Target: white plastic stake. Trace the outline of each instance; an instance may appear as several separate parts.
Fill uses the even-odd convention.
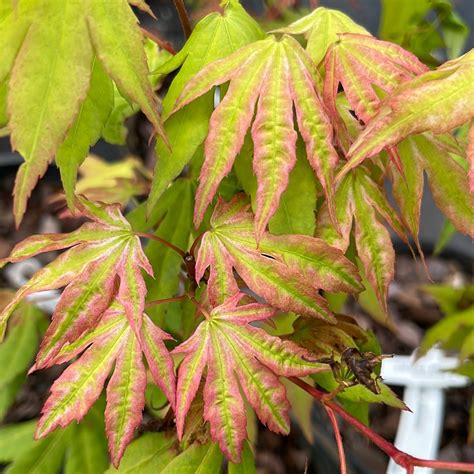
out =
[[[381,375],[387,385],[399,385],[405,387],[403,400],[412,412],[402,411],[395,441],[395,446],[399,449],[414,456],[425,459],[437,459],[443,425],[444,413],[445,389],[469,385],[469,378],[446,371],[459,365],[458,359],[453,357],[446,357],[442,351],[436,348],[431,350],[423,357],[417,360],[414,355],[410,356],[396,356],[390,359],[383,359]],[[386,474],[405,474],[405,470],[391,460]],[[414,473],[419,474],[432,474],[434,469],[416,467]]]

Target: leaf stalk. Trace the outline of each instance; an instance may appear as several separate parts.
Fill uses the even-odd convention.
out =
[[[175,252],[183,258],[184,258],[186,254],[183,250],[171,243],[153,234],[142,232],[135,232],[135,235],[152,240],[154,240],[166,246]]]
[[[179,16],[180,22],[186,39],[190,37],[192,30],[191,24],[185,5],[183,0],[174,0],[174,4]]]

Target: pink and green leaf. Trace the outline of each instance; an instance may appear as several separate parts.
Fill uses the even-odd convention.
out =
[[[60,330],[53,338],[55,342],[46,351],[60,349],[54,345],[61,340],[64,344],[73,334],[80,335],[82,324],[94,324],[94,318],[107,307],[116,278],[120,280],[119,295],[139,336],[146,291],[141,269],[152,275],[152,269],[141,247],[139,238],[132,233],[131,226],[123,216],[118,205],[99,205],[81,198],[76,201],[77,211],[95,222],[85,224],[77,230],[67,234],[48,234],[41,236],[32,236],[16,246],[9,257],[0,261],[0,265],[9,262],[17,262],[43,252],[71,247],[51,263],[36,273],[24,286],[20,288],[11,302],[0,314],[0,335],[4,329],[9,317],[20,300],[35,292],[66,287],[58,304],[59,312],[66,311],[68,316],[54,318],[60,323],[58,327],[54,324],[48,335],[49,340],[53,331]],[[88,310],[91,304],[95,309],[90,317]],[[68,332],[66,339],[60,339]],[[69,326],[77,318],[74,326]]]
[[[329,47],[338,40],[340,33],[354,33],[370,35],[367,30],[353,21],[350,17],[339,11],[322,7],[318,7],[309,14],[287,26],[276,31],[295,35],[304,34],[307,38],[307,44],[306,49],[309,55],[317,66],[324,57]]]
[[[367,279],[373,287],[385,313],[388,314],[387,297],[388,291],[388,287],[394,276],[394,264],[395,256],[389,233],[385,227],[378,221],[373,208],[363,187],[357,184],[354,189],[355,238],[358,255],[362,262]]]
[[[474,79],[474,53],[470,52],[457,59],[444,64],[437,70],[427,72],[404,84],[383,102],[378,113],[370,122],[364,131],[353,144],[349,152],[349,160],[340,173],[344,174],[367,158],[376,154],[385,147],[396,144],[409,135],[426,131],[432,131],[436,133],[444,133],[464,123],[469,122],[474,115],[474,100],[471,100],[471,90]]]
[[[107,386],[107,403],[105,413],[105,423],[112,463],[117,468],[126,447],[133,438],[135,430],[142,420],[142,413],[145,403],[146,373],[142,358],[142,353],[138,340],[133,332],[129,330],[127,334],[122,334],[123,344],[116,359],[114,372]]]
[[[333,171],[338,159],[337,154],[332,145],[332,129],[314,83],[318,78],[314,64],[296,40],[286,35],[278,40],[273,36],[243,47],[228,57],[207,65],[186,85],[176,104],[174,112],[193,101],[216,85],[231,81],[228,90],[224,98],[211,116],[208,135],[205,144],[205,159],[200,176],[200,183],[196,194],[195,225],[199,225],[222,180],[231,170],[237,154],[242,148],[246,134],[253,120],[255,105],[257,109],[252,128],[254,148],[253,167],[257,180],[255,233],[259,241],[270,219],[278,209],[281,197],[288,185],[289,175],[296,162],[296,135],[292,110],[294,102],[297,112],[297,119],[306,148],[309,162],[316,172],[330,201],[333,193]]]
[[[254,303],[239,305],[245,295],[240,292],[225,300],[223,304],[213,308],[191,337],[174,350],[178,353],[186,353],[178,373],[177,403],[176,412],[178,435],[182,436],[185,416],[196,393],[205,368],[207,367],[206,381],[204,388],[204,418],[209,422],[211,435],[231,462],[239,462],[243,443],[246,437],[246,419],[245,408],[239,386],[239,382],[248,400],[263,423],[276,432],[287,433],[289,426],[288,411],[289,405],[284,388],[278,380],[278,376],[304,375],[327,369],[320,364],[314,362],[310,353],[289,341],[284,341],[248,324],[271,317],[275,313],[271,306]]]

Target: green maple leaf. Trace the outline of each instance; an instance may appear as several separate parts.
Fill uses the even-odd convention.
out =
[[[369,123],[364,131],[353,144],[349,153],[350,160],[341,171],[341,175],[360,163],[366,158],[376,154],[385,147],[397,144],[409,135],[429,131],[440,133],[448,132],[454,128],[470,121],[474,115],[474,101],[472,97],[471,90],[474,79],[474,52],[470,51],[461,57],[444,64],[434,71],[429,71],[400,86],[392,95],[384,100],[377,114]]]
[[[205,368],[207,372],[204,390],[204,418],[209,422],[211,435],[231,462],[239,462],[243,443],[246,437],[246,419],[244,402],[240,393],[239,384],[260,420],[275,432],[288,433],[289,429],[288,403],[284,387],[278,380],[278,376],[299,376],[326,370],[325,366],[313,362],[310,353],[289,341],[283,341],[250,324],[252,322],[266,319],[273,315],[275,310],[267,305],[252,303],[239,306],[239,302],[245,294],[237,293],[205,314],[206,319],[200,324],[193,335],[173,351],[185,355],[179,369],[177,387],[176,418],[178,437],[183,437],[184,423],[186,415],[199,387]]]
[[[64,430],[59,430],[39,440],[34,441],[34,433],[37,420],[33,420],[2,426],[0,430],[0,461],[4,464],[10,463],[5,471],[12,474],[20,474],[37,471],[43,474],[55,474],[60,471],[69,474],[75,474],[79,472],[86,474],[103,474],[109,463],[107,452],[107,442],[104,431],[103,408],[100,400],[91,410],[80,424],[71,426]]]
[[[104,314],[96,328],[69,344],[65,344],[55,358],[46,365],[67,362],[82,352],[84,353],[68,367],[54,383],[51,388],[51,393],[42,410],[42,416],[38,423],[35,436],[39,438],[46,436],[58,426],[65,427],[74,420],[80,421],[100,395],[106,380],[114,364],[115,368],[107,387],[107,405],[105,411],[105,424],[109,448],[113,464],[117,467],[127,444],[132,440],[135,428],[140,424],[145,403],[146,372],[142,357],[144,353],[155,382],[164,392],[174,407],[175,385],[173,363],[163,341],[170,337],[153,324],[148,316],[144,315],[139,339],[129,323],[123,306],[118,302],[114,302]]]
[[[285,34],[279,41],[273,36],[243,47],[231,55],[206,66],[188,82],[176,102],[173,114],[207,92],[213,87],[230,81],[229,88],[224,98],[211,116],[208,135],[205,144],[205,160],[201,170],[199,186],[196,193],[195,224],[199,225],[206,209],[212,200],[222,179],[230,172],[236,156],[241,148],[247,131],[253,121],[251,134],[254,145],[253,167],[257,178],[256,223],[255,231],[258,239],[262,236],[269,220],[277,210],[281,195],[287,187],[290,173],[296,162],[296,144],[297,136],[293,121],[293,104],[296,110],[297,123],[306,147],[307,157],[321,183],[330,203],[333,189],[333,171],[339,158],[332,144],[332,128],[315,86],[316,76],[314,65],[298,42]]]
[[[94,326],[115,295],[124,305],[131,324],[138,332],[140,328],[146,290],[141,271],[141,267],[152,275],[152,269],[142,250],[139,238],[134,234],[128,221],[122,216],[119,205],[100,206],[80,198],[76,205],[80,213],[93,221],[68,234],[47,234],[32,236],[17,245],[9,257],[0,260],[0,267],[8,262],[15,262],[24,260],[39,253],[69,248],[54,261],[39,271],[22,287],[18,291],[13,299],[0,314],[0,334],[4,333],[7,321],[14,309],[22,299],[31,293],[65,287],[54,313],[52,323],[47,332],[47,336],[40,349],[41,359],[44,363],[60,349],[59,341],[72,342],[77,336]]]
[[[213,13],[207,16],[198,23],[183,48],[167,62],[155,70],[155,74],[167,74],[180,67],[163,101],[163,115],[168,116],[173,108],[186,83],[207,64],[227,56],[243,45],[260,39],[265,35],[254,19],[246,13],[238,1],[228,0],[223,14]],[[164,125],[171,147],[171,151],[163,140],[158,139],[156,144],[157,160],[152,188],[148,201],[148,210],[152,209],[170,182],[178,176],[193,156],[197,148],[204,140],[208,131],[208,122],[213,110],[213,93],[209,92],[171,117],[167,117]]]
[[[419,216],[419,204],[422,191],[423,169],[427,172],[431,189],[436,203],[459,231],[469,235],[474,235],[472,203],[469,196],[469,190],[473,188],[474,138],[474,129],[472,125],[468,134],[467,158],[470,168],[471,183],[459,159],[454,159],[451,155],[464,154],[453,143],[453,139],[448,135],[431,135],[428,131],[441,134],[470,121],[474,115],[474,103],[471,99],[470,91],[474,77],[474,57],[472,53],[467,53],[462,57],[444,64],[435,71],[429,71],[400,86],[393,95],[385,99],[380,106],[379,111],[352,145],[349,151],[349,160],[340,171],[339,178],[370,156],[374,156],[384,148],[399,144],[398,149],[402,159],[402,167],[409,180],[405,181],[394,170],[395,195],[411,222],[410,229],[417,233]],[[403,141],[408,135],[426,132],[421,135]],[[405,192],[408,185],[413,193]]]
[[[158,102],[148,78],[148,71],[141,33],[138,27],[136,18],[126,0],[73,2],[21,0],[14,5],[7,2],[1,16],[1,43],[5,46],[0,54],[0,83],[8,81],[8,128],[11,134],[12,147],[20,152],[25,161],[19,170],[15,184],[14,212],[17,225],[21,222],[28,198],[39,177],[43,175],[48,165],[59,151],[60,155],[59,165],[63,167],[63,179],[69,193],[74,183],[74,174],[83,152],[98,139],[112,106],[112,80],[116,83],[121,92],[132,101],[138,103],[159,134],[165,135],[157,112]],[[63,155],[74,150],[70,163]]]
[[[307,43],[306,50],[316,65],[321,62],[330,46],[339,40],[339,33],[353,33],[371,35],[366,29],[356,23],[349,17],[340,11],[330,9],[323,7],[318,7],[309,14],[303,17],[284,28],[277,30],[279,32],[297,35],[304,34],[307,39]]]
[[[348,249],[353,221],[355,225],[355,241],[358,255],[363,265],[367,279],[373,288],[381,304],[385,314],[388,314],[387,303],[387,297],[388,287],[394,276],[394,264],[395,254],[389,233],[381,221],[380,216],[389,224],[402,240],[407,240],[403,224],[396,212],[390,205],[383,191],[371,178],[367,170],[355,170],[341,181],[336,190],[335,196],[336,216],[339,226],[335,227],[330,217],[327,205],[323,204],[318,214],[316,230],[316,236],[344,252]]]
[[[220,199],[211,218],[211,229],[203,235],[199,247],[196,264],[196,280],[198,284],[209,266],[208,290],[210,299],[213,304],[220,303],[238,291],[238,285],[232,270],[234,269],[250,289],[276,308],[300,314],[333,321],[333,317],[327,306],[327,302],[319,295],[319,290],[357,292],[361,290],[360,280],[355,266],[344,256],[342,252],[319,239],[303,235],[274,236],[268,233],[263,234],[258,245],[255,240],[254,219],[247,202],[242,196],[237,195],[228,203]]]

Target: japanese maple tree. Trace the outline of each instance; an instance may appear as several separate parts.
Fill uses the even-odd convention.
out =
[[[24,160],[15,180],[13,214],[20,226],[33,188],[54,159],[59,169],[69,212],[86,222],[70,233],[33,235],[16,245],[0,266],[47,252],[64,250],[6,301],[0,314],[0,334],[7,345],[24,298],[52,288],[63,291],[29,372],[61,364],[68,365],[53,384],[36,428],[35,438],[53,439],[61,429],[72,436],[87,432],[67,430],[72,421],[81,421],[96,402],[103,407],[111,464],[129,473],[137,461],[145,472],[179,472],[184,464],[199,472],[220,472],[223,454],[235,471],[253,463],[247,428],[254,414],[270,431],[289,433],[292,396],[286,384],[290,380],[323,404],[334,427],[344,473],[344,455],[335,413],[353,425],[410,473],[416,465],[472,471],[473,465],[417,459],[397,450],[339,404],[338,400],[385,403],[404,409],[404,405],[378,378],[376,367],[329,394],[317,386],[322,372],[337,385],[332,363],[343,364],[349,347],[362,357],[375,347],[373,337],[348,316],[339,314],[328,301],[334,292],[357,296],[362,290],[373,292],[388,319],[387,293],[394,276],[395,255],[390,230],[422,252],[418,237],[424,172],[438,206],[459,232],[474,236],[474,217],[470,192],[474,187],[474,52],[469,52],[432,70],[402,46],[378,39],[340,12],[320,7],[288,26],[266,33],[236,0],[223,0],[222,11],[208,14],[192,28],[183,1],[174,1],[189,38],[179,52],[140,27],[132,7],[154,16],[145,0],[5,1],[0,8],[0,126]],[[116,193],[100,190],[105,202],[95,202],[92,194],[76,192],[77,174],[90,149],[101,138],[113,143],[124,143],[124,119],[141,110],[153,126],[157,160],[151,181],[147,198],[126,213],[124,204],[137,187],[115,204]],[[163,398],[158,433],[139,436],[144,408],[149,419],[155,412],[149,390]],[[385,182],[391,182],[394,200],[387,198]]]

